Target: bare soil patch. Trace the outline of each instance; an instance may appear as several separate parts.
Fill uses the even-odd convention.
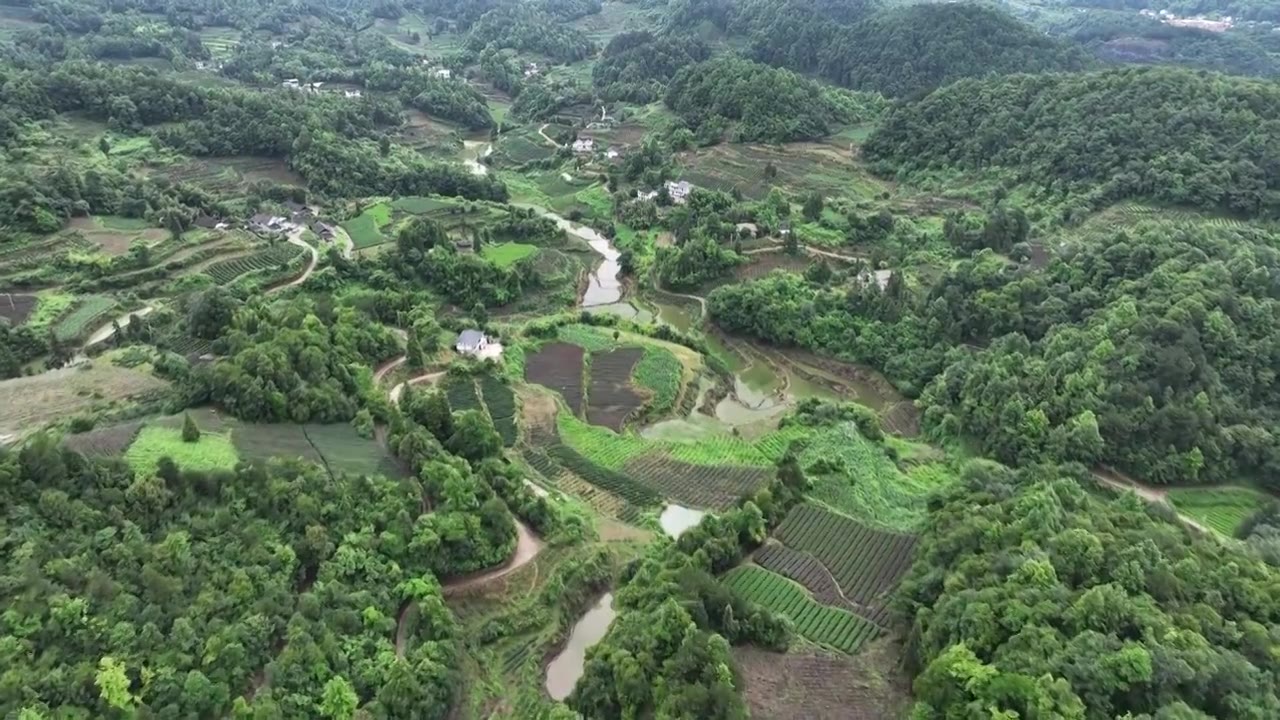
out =
[[[904,717],[909,700],[907,682],[895,668],[894,645],[882,640],[856,657],[842,656],[814,651],[780,654],[749,647],[733,648],[734,655],[741,667],[744,680],[744,695],[752,716],[758,720],[886,720]]]
[[[36,295],[22,294],[0,293],[0,317],[8,322],[10,326],[15,327],[23,323],[34,310],[38,300]]]
[[[577,414],[581,413],[583,402],[583,365],[584,349],[579,346],[562,342],[553,342],[546,345],[526,359],[525,377],[527,381],[540,385],[560,393],[571,411]]]
[[[107,457],[123,455],[144,424],[141,420],[118,425],[95,429],[85,433],[69,435],[64,443],[67,448],[88,457]]]
[[[639,348],[622,348],[610,351],[593,353],[591,357],[591,382],[588,394],[587,418],[590,423],[607,427],[620,432],[629,417],[643,406],[645,398],[630,386],[630,379],[633,369],[643,355],[643,350]]]

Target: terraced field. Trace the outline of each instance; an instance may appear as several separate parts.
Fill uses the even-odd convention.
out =
[[[11,326],[15,327],[22,324],[34,310],[37,303],[37,296],[30,294],[20,294],[2,293],[0,297],[0,318],[7,322]]]
[[[283,243],[278,243],[266,249],[244,256],[216,262],[205,268],[204,273],[220,285],[227,285],[250,273],[271,270],[279,270],[301,256],[305,251],[294,245]]]
[[[71,312],[61,318],[54,327],[54,335],[59,341],[66,342],[77,339],[106,317],[116,306],[116,301],[109,297],[98,295],[90,295],[78,299],[74,308]]]
[[[586,415],[589,422],[609,428],[615,431],[621,431],[627,419],[643,405],[644,399],[630,385],[632,370],[640,360],[644,352],[641,348],[621,348],[591,354],[590,383],[588,391]]]
[[[914,536],[879,531],[808,502],[793,509],[775,531],[775,537],[790,548],[807,553],[829,570],[847,599],[865,608],[882,623],[885,604],[889,594],[909,567],[916,540]]]
[[[474,379],[466,376],[448,376],[442,385],[451,409],[455,412],[459,411],[483,409]]]
[[[485,375],[480,378],[480,388],[484,403],[494,424],[506,447],[514,446],[518,438],[518,434],[515,416],[516,410],[514,394],[511,388],[497,378],[491,375]]]
[[[777,574],[756,566],[742,566],[732,570],[724,576],[722,583],[749,600],[791,618],[798,634],[810,641],[849,654],[856,652],[865,643],[875,638],[880,631],[874,624],[847,611],[821,604],[813,599],[801,586]]]
[[[525,377],[528,382],[541,385],[560,394],[564,399],[566,404],[575,414],[581,411],[583,403],[583,348],[577,345],[563,342],[554,342],[546,345],[526,358]]]
[[[768,484],[774,473],[773,469],[753,467],[694,465],[676,460],[659,451],[628,461],[621,471],[666,497],[691,508],[722,511],[730,509],[742,498],[751,495]]]

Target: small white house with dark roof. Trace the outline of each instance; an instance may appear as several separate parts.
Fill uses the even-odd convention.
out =
[[[476,329],[469,329],[461,332],[458,337],[455,344],[455,349],[458,353],[476,356],[480,356],[489,346],[489,340],[485,333]]]

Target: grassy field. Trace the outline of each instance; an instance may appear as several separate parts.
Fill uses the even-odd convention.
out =
[[[190,443],[182,441],[181,430],[167,427],[154,426],[143,428],[124,455],[126,460],[137,473],[153,473],[159,459],[168,456],[182,468],[192,470],[209,470],[230,469],[234,467],[239,458],[235,447],[227,435],[204,433],[198,442]]]
[[[851,422],[816,432],[807,439],[801,461],[814,483],[812,496],[836,509],[872,526],[894,531],[914,532],[925,519],[927,497],[935,490],[953,481],[954,477],[948,468],[938,463],[916,465],[905,473],[888,457],[883,447],[863,437]]]
[[[153,376],[145,368],[127,369],[110,364],[111,353],[95,359],[91,364],[42,373],[32,376],[0,381],[0,407],[6,410],[0,414],[0,435],[12,433],[21,434],[35,430],[48,423],[62,421],[81,413],[118,406],[130,400],[167,389],[168,383]]]
[[[342,223],[342,227],[349,233],[357,249],[371,247],[390,241],[382,232],[382,228],[390,223],[391,207],[388,203],[378,203],[366,209],[358,216]]]
[[[1216,488],[1177,488],[1169,490],[1167,498],[1179,512],[1227,536],[1233,536],[1245,520],[1260,509],[1268,501],[1268,497],[1251,489],[1236,487]]]
[[[487,245],[482,247],[482,256],[500,268],[508,267],[536,252],[537,248],[532,245],[514,242],[510,242],[497,245]]]
[[[75,301],[74,296],[68,294],[50,291],[38,293],[38,299],[34,310],[26,321],[26,325],[33,329],[42,329],[47,327],[69,310]]]

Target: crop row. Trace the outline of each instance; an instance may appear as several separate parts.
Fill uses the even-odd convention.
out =
[[[641,511],[637,508],[616,495],[589,483],[557,464],[555,460],[540,449],[526,447],[521,450],[521,455],[527,463],[539,472],[550,486],[584,501],[600,514],[638,525],[642,519]]]
[[[876,607],[882,606],[884,597],[896,584],[910,564],[916,537],[877,530],[813,504],[803,504],[791,511],[774,534],[783,543],[795,549],[809,553],[829,570],[847,598],[861,605]]]
[[[506,447],[513,447],[517,440],[517,429],[515,417],[515,405],[514,394],[510,387],[494,376],[487,374],[481,377],[480,386],[482,396],[491,418]]]
[[[568,343],[559,342],[546,344],[536,352],[526,357],[525,376],[528,382],[541,385],[549,389],[560,393],[571,412],[575,414],[581,412],[583,401],[583,348]]]
[[[262,270],[279,268],[297,257],[302,251],[294,245],[280,243],[258,252],[247,256],[225,260],[210,265],[203,271],[221,285],[225,285],[248,273]]]
[[[729,572],[722,581],[725,585],[749,600],[790,618],[798,634],[813,642],[851,654],[877,635],[879,630],[876,625],[847,611],[818,603],[798,585],[783,577],[757,566],[741,566]]]
[[[672,459],[660,450],[636,458],[624,465],[623,472],[662,495],[690,507],[714,510],[725,510],[731,508],[742,498],[752,494],[768,483],[773,473],[766,469],[736,466],[720,466],[693,465]]]
[[[546,449],[548,454],[566,469],[595,486],[610,492],[635,505],[642,506],[653,506],[660,503],[661,497],[648,487],[621,473],[599,466],[565,444],[556,444]]]
[[[473,378],[458,376],[449,376],[444,383],[444,388],[450,407],[454,411],[481,409],[481,404]]]
[[[679,393],[683,371],[683,366],[674,354],[664,348],[650,346],[645,348],[644,355],[634,369],[634,377],[637,384],[652,391],[653,395],[649,403],[651,412],[661,414],[671,410]]]
[[[89,327],[92,323],[105,315],[116,306],[116,302],[109,297],[98,295],[91,295],[81,299],[73,310],[59,321],[54,328],[55,335],[59,341],[69,341],[80,337]]]
[[[764,568],[795,581],[809,590],[818,601],[824,604],[847,608],[882,627],[889,622],[889,611],[886,604],[860,605],[848,601],[827,569],[811,555],[776,542],[771,542],[760,548],[753,555],[754,562]]]

